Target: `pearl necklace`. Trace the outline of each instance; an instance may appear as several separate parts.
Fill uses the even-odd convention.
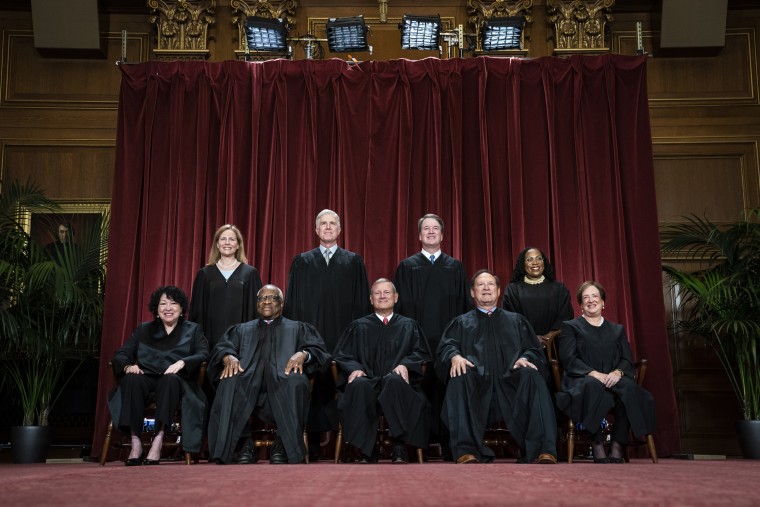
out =
[[[535,285],[543,283],[545,280],[545,276],[543,275],[536,279],[531,278],[526,275],[524,278],[524,282],[531,285]]]
[[[224,265],[221,261],[221,258],[217,263],[218,268],[221,270],[227,271],[232,270],[237,266],[239,262],[237,259],[232,263],[228,265]]]
[[[598,323],[596,323],[592,322],[590,317],[587,317],[584,313],[583,315],[584,319],[591,325],[595,327],[599,327],[603,324],[604,320],[605,319],[601,316],[598,317],[599,319]]]

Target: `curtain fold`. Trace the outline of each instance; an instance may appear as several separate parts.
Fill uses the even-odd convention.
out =
[[[200,63],[196,62],[152,62],[122,66],[106,307],[101,353],[101,380],[92,452],[99,452],[106,420],[107,362],[139,322],[150,319],[146,307],[149,294],[159,285],[176,284],[189,294],[194,274],[205,262],[214,230],[223,223],[234,223],[243,231],[248,261],[259,269],[263,280],[286,289],[289,265],[294,255],[317,245],[313,217],[323,208],[335,209],[342,218],[341,246],[364,256],[370,279],[392,277],[399,260],[420,250],[416,220],[428,211],[441,215],[445,222],[443,250],[462,260],[469,275],[484,267],[493,269],[506,285],[518,252],[527,245],[542,247],[554,262],[558,276],[572,291],[585,279],[597,279],[608,289],[605,317],[625,325],[636,357],[648,357],[651,369],[646,384],[656,398],[658,414],[657,446],[663,456],[678,451],[679,433],[662,298],[659,246],[646,80],[646,57],[608,55],[528,60],[492,58],[347,63],[341,60]]]

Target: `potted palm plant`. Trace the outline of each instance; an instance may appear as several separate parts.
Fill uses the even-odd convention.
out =
[[[51,408],[68,382],[85,359],[92,355],[99,341],[103,309],[103,296],[108,223],[107,216],[90,231],[82,231],[76,246],[54,249],[46,248],[35,240],[24,223],[30,212],[54,216],[61,209],[55,202],[47,198],[41,188],[32,183],[20,184],[13,182],[4,186],[0,199],[0,332],[3,338],[0,344],[0,357],[4,362],[5,379],[15,386],[23,416],[22,425],[11,428],[11,440],[14,458],[18,462],[44,461],[50,441],[49,417]],[[40,443],[38,450],[22,442],[27,439]]]
[[[693,333],[704,338],[715,351],[726,372],[742,409],[744,419],[737,422],[736,428],[743,454],[749,458],[760,459],[760,360],[758,348],[760,340],[760,208],[747,211],[745,219],[728,225],[719,225],[695,216],[688,217],[685,223],[668,227],[662,233],[663,253],[676,253],[681,259],[698,263],[697,271],[686,271],[667,266],[662,267],[673,283],[672,290],[678,291],[678,299],[683,318],[674,323],[677,329]]]

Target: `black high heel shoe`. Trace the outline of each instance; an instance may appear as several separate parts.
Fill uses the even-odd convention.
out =
[[[142,452],[141,452],[140,456],[136,458],[128,458],[125,462],[125,466],[139,466],[143,465]]]

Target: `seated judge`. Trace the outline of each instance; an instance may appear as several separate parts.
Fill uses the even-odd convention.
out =
[[[579,286],[576,296],[583,313],[580,317],[563,323],[558,346],[560,361],[564,369],[561,390],[556,396],[558,407],[577,423],[581,423],[593,435],[592,448],[595,463],[624,463],[623,448],[628,440],[629,429],[637,436],[653,434],[655,423],[655,409],[652,395],[637,385],[634,377],[635,369],[630,348],[624,327],[604,319],[602,315],[607,294],[602,285],[594,281],[587,281]],[[601,423],[611,409],[615,420],[611,430],[611,449],[608,457],[604,444]]]
[[[523,315],[528,320],[543,346],[548,345],[551,335],[558,333],[563,321],[572,319],[573,311],[570,302],[570,294],[565,285],[556,280],[553,266],[549,259],[539,248],[529,247],[519,252],[511,279],[504,292],[503,305],[504,309]]]
[[[109,400],[109,408],[115,425],[120,431],[131,434],[131,451],[125,465],[130,466],[159,464],[166,424],[170,424],[177,407],[181,401],[182,415],[182,443],[185,451],[196,453],[200,451],[206,398],[196,382],[201,364],[209,358],[208,346],[200,325],[183,319],[189,300],[182,290],[173,286],[159,287],[151,296],[148,308],[155,319],[138,326],[124,345],[115,353],[112,364],[119,383]],[[142,442],[140,437],[144,422],[144,409],[150,393],[155,393],[156,404],[155,421],[156,434],[146,458],[142,459]]]
[[[302,437],[309,406],[311,386],[306,375],[327,364],[329,357],[321,337],[312,325],[282,318],[283,292],[275,285],[266,285],[259,290],[257,297],[258,319],[231,327],[220,339],[214,349],[209,365],[209,375],[216,388],[216,395],[211,409],[208,433],[210,459],[220,463],[229,463],[248,418],[253,414],[263,421],[277,426],[277,436],[270,455],[270,464],[303,463],[306,451]],[[247,451],[255,455],[255,448]]]
[[[423,377],[422,364],[431,361],[429,346],[420,325],[411,319],[392,312],[398,298],[395,286],[388,279],[380,278],[371,286],[370,297],[373,313],[352,322],[343,334],[333,355],[340,372],[337,388],[341,391],[338,406],[346,441],[358,448],[361,454],[360,463],[377,462],[377,456],[373,454],[381,411],[387,421],[390,436],[394,443],[391,459],[393,463],[409,463],[405,444],[420,448],[427,448],[430,425],[430,406],[421,388],[413,384],[410,379]]]
[[[546,383],[549,374],[544,353],[534,332],[522,315],[506,311],[498,307],[500,292],[498,276],[483,268],[475,274],[471,282],[471,293],[476,309],[455,318],[444,331],[437,353],[441,370],[448,364],[449,377],[441,416],[450,433],[450,446],[456,463],[493,462],[494,451],[482,443],[486,428],[499,421],[503,421],[520,448],[519,463],[556,464],[556,425],[552,401]]]

